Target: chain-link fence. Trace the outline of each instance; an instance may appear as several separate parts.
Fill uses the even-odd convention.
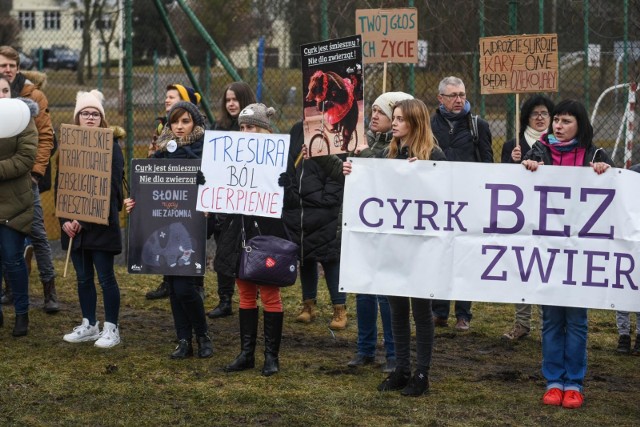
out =
[[[305,43],[354,34],[356,9],[406,7],[405,1],[315,1],[280,0],[266,1],[234,0],[220,1],[100,0],[94,3],[103,7],[93,15],[79,6],[70,9],[60,1],[23,1],[14,3],[10,14],[20,29],[11,43],[30,57],[23,60],[22,68],[39,68],[48,75],[46,90],[55,128],[71,121],[76,91],[98,87],[105,93],[107,117],[110,124],[125,125],[123,79],[131,78],[133,107],[132,137],[134,157],[143,157],[154,130],[156,117],[163,114],[166,86],[175,83],[199,87],[214,117],[219,117],[223,87],[239,77],[249,83],[261,101],[276,108],[279,112],[275,125],[278,131],[285,132],[302,117],[302,87],[299,46]],[[610,150],[618,166],[623,166],[623,153],[628,130],[623,117],[635,114],[628,109],[629,87],[624,84],[637,79],[640,72],[640,3],[636,0],[597,1],[487,0],[431,0],[427,2],[415,2],[419,19],[419,39],[427,41],[427,57],[423,66],[391,64],[387,67],[386,90],[409,92],[422,99],[432,109],[437,107],[437,84],[444,76],[455,75],[463,78],[473,111],[490,121],[493,138],[494,157],[498,162],[503,143],[514,135],[515,107],[514,95],[481,96],[479,92],[478,37],[512,34],[558,33],[559,50],[559,92],[547,94],[555,101],[570,97],[583,101],[594,114],[595,143]],[[366,107],[382,92],[383,64],[364,66],[364,93]],[[52,195],[46,193],[43,200],[50,237],[57,237]],[[132,43],[133,69],[128,71],[118,59],[128,39]],[[131,14],[133,30],[130,39],[123,29],[123,16]],[[193,16],[207,32],[210,40],[196,29]],[[634,150],[633,163],[640,162],[640,153]],[[188,61],[190,70],[183,67]]]

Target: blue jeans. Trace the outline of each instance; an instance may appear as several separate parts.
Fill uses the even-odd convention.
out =
[[[584,379],[587,367],[587,333],[588,329],[587,308],[548,306],[543,306],[542,353],[543,353],[542,372],[547,382],[547,389],[558,388],[565,391],[572,390],[582,392]]]
[[[79,300],[83,318],[88,319],[91,325],[96,325],[96,320],[97,293],[94,278],[94,266],[103,294],[103,302],[105,313],[105,321],[117,325],[118,321],[120,304],[120,294],[119,287],[114,272],[114,254],[110,252],[91,250],[77,249],[71,251],[71,257],[77,276],[77,285]]]
[[[14,297],[14,306],[16,314],[24,314],[28,312],[29,307],[28,284],[28,277],[26,265],[23,255],[23,251],[25,235],[18,231],[4,225],[0,225],[0,257],[2,265],[2,270],[6,275]]]
[[[317,296],[318,274],[318,266],[316,261],[304,261],[300,268],[300,278],[302,286],[302,290],[303,300],[311,299],[315,301]],[[346,293],[339,291],[339,277],[340,265],[339,261],[333,261],[331,262],[321,262],[325,274],[325,278],[330,295],[332,304],[345,304],[346,300]]]
[[[391,323],[391,316],[388,297],[380,295],[358,294],[356,297],[356,303],[358,334],[357,341],[357,353],[366,356],[375,356],[378,333],[377,327],[378,307],[379,306],[383,329],[384,343],[387,358],[395,358],[395,349]]]
[[[472,303],[469,301],[455,301],[454,306],[456,319],[462,318],[470,322],[472,318],[471,307]],[[449,315],[450,309],[450,300],[432,300],[433,316],[446,319]]]
[[[31,229],[30,239],[34,249],[34,253],[40,277],[41,283],[47,283],[55,278],[55,272],[52,260],[52,252],[45,228],[43,211],[39,192],[38,185],[32,182],[32,189],[34,200],[34,216]]]
[[[197,290],[197,285],[202,286],[203,282],[203,277],[189,276],[165,276],[169,284],[169,295],[175,329],[178,340],[186,340],[191,342],[192,338],[192,332],[195,332],[196,336],[202,336],[207,334],[208,328],[205,315],[204,304]]]

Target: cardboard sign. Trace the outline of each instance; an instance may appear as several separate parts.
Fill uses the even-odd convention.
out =
[[[558,45],[557,34],[539,34],[537,35],[505,36],[480,38],[479,46],[480,54],[480,81],[482,94],[553,92],[558,92]]]
[[[304,142],[311,157],[349,152],[353,151],[359,143],[366,142],[364,126],[363,85],[361,36],[357,35],[344,38],[324,41],[301,46],[303,85],[306,91],[303,103]]]
[[[231,213],[280,218],[282,212],[284,192],[278,184],[279,175],[286,171],[288,158],[290,136],[286,134],[273,134],[238,132],[206,131],[202,162],[202,172],[205,177],[205,185],[199,185],[197,200],[197,209],[204,212]]]
[[[113,130],[106,128],[82,127],[73,125],[63,124],[60,129],[59,146],[58,184],[56,202],[56,217],[108,225],[110,203],[112,154],[113,148]]]
[[[404,63],[418,63],[418,21],[417,8],[400,8],[398,9],[357,9],[355,18],[356,34],[362,35],[362,46],[364,63],[379,63],[383,62]]]
[[[130,222],[128,248],[128,272],[134,274],[161,274],[177,276],[201,276],[205,274],[206,260],[206,218],[204,214],[195,210],[197,194],[196,174],[200,167],[200,159],[132,159],[131,197],[137,202],[130,215]]]

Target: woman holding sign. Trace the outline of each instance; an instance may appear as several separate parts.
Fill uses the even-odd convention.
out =
[[[234,361],[224,368],[227,372],[241,371],[255,367],[255,350],[257,334],[259,311],[257,304],[258,292],[263,306],[264,326],[265,357],[262,375],[267,376],[275,374],[279,371],[279,352],[283,323],[283,305],[279,287],[275,286],[259,285],[255,283],[237,278],[236,282],[240,298],[239,311],[241,342],[241,351]],[[270,235],[288,239],[281,219],[231,214],[226,217],[219,237],[214,266],[216,271],[231,276],[238,276],[240,254],[243,250],[241,238],[244,231],[247,241],[256,235]],[[272,133],[270,119],[275,114],[275,110],[262,104],[250,104],[239,113],[238,120],[241,132]]]
[[[431,363],[434,338],[434,329],[431,299],[393,296],[389,295],[388,300],[390,305],[392,326],[397,365],[395,370],[378,387],[378,391],[391,391],[400,390],[403,396],[419,396],[427,392],[429,387],[428,377]],[[428,109],[422,101],[415,99],[408,99],[397,102],[393,108],[392,125],[393,138],[386,149],[381,153],[382,157],[391,159],[426,160],[442,161],[447,159],[437,143],[431,129]],[[416,340],[417,367],[412,376],[411,372],[410,349],[411,330],[410,311],[415,322]],[[343,174],[351,174],[352,166],[351,162],[343,162]],[[374,153],[370,150],[366,150],[360,155],[373,157]]]
[[[122,251],[121,234],[119,220],[119,213],[123,205],[124,158],[117,138],[125,136],[122,128],[115,128],[113,133],[111,171],[111,183],[108,225],[98,224],[75,220],[60,218],[62,248],[68,250],[71,244],[70,254],[77,277],[77,289],[83,319],[81,324],[63,337],[65,341],[72,343],[95,341],[95,346],[101,348],[110,348],[120,343],[120,337],[118,323],[120,304],[120,290],[114,271],[114,257]],[[89,92],[78,92],[74,114],[74,124],[87,128],[108,128],[103,105],[103,94],[96,89]],[[99,283],[102,289],[105,318],[103,330],[100,331],[96,315],[97,296],[93,270],[97,273]]]
[[[547,389],[543,397],[543,404],[561,406],[569,409],[582,407],[583,401],[583,384],[587,366],[587,337],[588,329],[587,308],[577,307],[543,306],[542,353],[543,353],[542,372],[547,381]],[[576,100],[566,100],[559,103],[552,111],[552,122],[547,133],[543,134],[524,157],[522,164],[533,173],[541,165],[568,166],[589,166],[598,174],[603,174],[613,163],[605,151],[593,145],[593,129],[584,106]]]
[[[29,319],[28,315],[29,305],[27,268],[23,255],[25,237],[30,234],[33,215],[33,196],[31,188],[31,170],[35,162],[38,140],[38,132],[33,118],[37,115],[39,105],[28,99],[19,100],[3,99],[11,97],[10,84],[6,78],[0,77],[0,116],[4,122],[0,126],[0,201],[0,252],[1,270],[5,272],[7,284],[12,289],[15,312],[15,323],[12,335],[16,337],[27,335]],[[0,306],[0,327],[5,322]]]
[[[544,95],[533,95],[523,103],[520,114],[520,128],[519,143],[517,146],[515,138],[505,143],[502,150],[501,163],[517,163],[521,161],[523,155],[526,154],[533,145],[547,130],[551,121],[550,114],[554,107],[553,101]],[[529,336],[531,327],[531,304],[515,304],[515,323],[511,330],[504,334],[503,338],[507,340],[519,340]]]
[[[213,346],[208,331],[203,301],[198,292],[198,287],[202,282],[202,276],[165,276],[169,286],[169,295],[176,334],[178,339],[178,345],[169,357],[173,359],[184,359],[193,355],[192,338],[195,332],[198,347],[198,358],[210,358],[213,354]],[[200,159],[202,155],[205,128],[204,118],[197,106],[190,102],[181,101],[174,104],[171,108],[168,115],[169,126],[165,127],[157,142],[158,149],[153,157],[169,159]],[[131,198],[126,198],[125,205],[128,214],[135,206],[135,201]]]
[[[234,131],[239,131],[238,117],[242,109],[251,104],[256,102],[255,94],[247,83],[242,81],[237,81],[229,84],[224,88],[221,103],[223,107],[220,119],[217,121],[215,130]],[[234,293],[235,283],[234,277],[226,275],[216,271],[218,288],[219,304],[206,315],[211,318],[215,319],[232,315],[232,298]],[[217,244],[220,234],[220,229],[225,218],[225,214],[215,214],[213,232],[214,238]]]

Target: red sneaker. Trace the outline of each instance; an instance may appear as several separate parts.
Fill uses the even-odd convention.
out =
[[[569,390],[564,393],[564,397],[562,401],[562,405],[564,408],[571,409],[579,408],[583,405],[584,397],[580,392],[573,390]]]
[[[563,391],[558,388],[551,388],[545,393],[542,400],[544,405],[548,405],[559,406],[563,404]]]

